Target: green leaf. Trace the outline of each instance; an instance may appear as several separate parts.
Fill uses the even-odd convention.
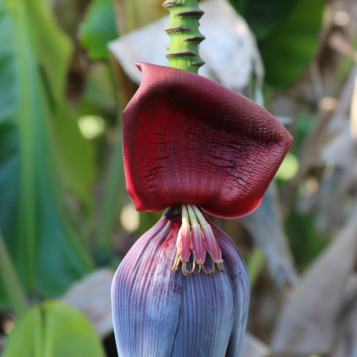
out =
[[[56,26],[55,16],[42,0],[29,0],[27,7],[34,34],[32,38],[34,44],[33,49],[40,66],[40,71],[46,91],[47,101],[51,106],[53,119],[49,123],[55,146],[55,153],[58,157],[61,172],[67,187],[77,195],[87,207],[91,207],[92,203],[91,189],[96,175],[93,150],[89,143],[80,133],[74,111],[64,98],[68,67],[70,63],[73,50],[73,44],[67,35]]]
[[[40,52],[36,43],[50,43],[51,35],[55,41],[61,38],[59,30],[51,17],[44,19],[50,13],[45,2],[38,0],[25,1],[17,0],[6,1],[0,0],[0,30],[2,34],[2,40],[0,48],[0,139],[0,226],[9,252],[17,269],[20,279],[29,291],[36,290],[51,296],[60,294],[73,282],[91,270],[92,262],[88,252],[88,248],[66,220],[61,212],[67,212],[68,208],[64,199],[64,189],[59,172],[59,161],[57,156],[66,142],[60,144],[53,140],[53,120],[65,101],[63,95],[66,72],[65,64],[69,61],[63,59],[54,46]],[[0,303],[5,304],[4,289],[0,288]],[[73,152],[72,157],[85,161],[89,159],[89,154],[79,158]],[[71,139],[80,138],[79,130],[75,127],[79,136],[68,134]],[[69,46],[60,47],[65,41],[59,41],[59,52]],[[57,62],[55,53],[51,53],[50,48],[54,49],[59,57]],[[77,174],[83,174],[83,170],[78,170]],[[35,31],[36,25],[41,29]],[[84,183],[88,179],[83,177]]]
[[[20,319],[12,333],[9,337],[5,346],[5,349],[3,353],[3,357],[21,356],[22,357],[28,356],[35,357],[39,357],[43,355],[42,336],[43,334],[42,329],[41,312],[40,308],[36,306],[29,309]]]
[[[297,0],[230,0],[231,3],[240,15],[244,17],[253,32],[258,40],[261,40],[267,37],[281,22]]]
[[[320,31],[325,0],[317,0],[313,1],[307,0],[298,0],[290,10],[286,17],[267,39],[260,43],[260,48],[266,72],[266,82],[270,85],[279,89],[284,87],[296,80],[301,74],[313,56],[317,48],[319,31]]]
[[[15,215],[19,192],[19,177],[15,177],[14,173],[19,172],[20,159],[19,150],[19,141],[18,134],[14,125],[7,121],[1,123],[1,115],[4,114],[4,109],[10,107],[0,105],[0,191],[1,195],[0,208],[0,226],[3,234],[7,236],[11,234],[11,230],[17,220]],[[4,91],[0,87],[0,103]],[[0,77],[0,84],[2,82]]]
[[[6,247],[4,243],[3,238],[0,231],[0,281],[7,296],[17,317],[20,317],[26,309],[26,304],[27,304],[25,295],[19,281],[11,259],[9,255]]]
[[[88,57],[93,60],[98,60],[107,58],[109,53],[107,47],[108,42],[118,37],[117,31],[115,26],[114,7],[112,0],[93,0],[89,6],[84,19],[80,27],[79,36],[81,44],[88,52]]]
[[[80,132],[74,111],[62,101],[58,103],[53,114],[53,118],[50,122],[50,127],[54,142],[60,170],[66,185],[73,193],[75,193],[85,206],[86,208],[91,209],[93,204],[93,197],[92,192],[95,179],[97,175],[95,164],[93,148]]]
[[[29,20],[33,26],[31,26],[33,51],[41,67],[41,72],[45,77],[46,82],[55,101],[61,101],[64,93],[67,80],[67,71],[71,58],[74,47],[69,37],[57,27],[55,17],[50,8],[44,0],[27,0],[27,12]]]
[[[105,181],[103,198],[99,216],[97,236],[98,242],[101,247],[107,247],[112,245],[113,234],[113,230],[118,217],[119,206],[121,194],[125,186],[124,163],[123,163],[121,130],[118,130],[115,146],[112,155],[107,171]]]
[[[84,315],[67,304],[63,302],[53,301],[48,301],[39,306],[32,307],[17,323],[13,332],[8,339],[3,356],[6,357],[76,357],[80,356],[93,357],[104,357],[104,352],[99,339],[89,321]]]

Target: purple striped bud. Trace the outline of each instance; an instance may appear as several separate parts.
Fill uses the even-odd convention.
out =
[[[249,280],[247,270],[243,260],[236,247],[226,234],[210,222],[208,222],[222,253],[226,272],[218,272],[214,275],[201,274],[184,274],[183,269],[170,269],[178,258],[177,242],[182,221],[181,214],[169,216],[165,214],[155,226],[138,240],[122,261],[113,280],[112,294],[113,321],[119,357],[191,357],[195,356],[216,357],[239,357],[246,325],[249,301]],[[187,263],[188,272],[193,270],[194,258],[192,254]],[[210,270],[212,262],[207,258],[202,269]],[[181,227],[181,243],[183,238]]]

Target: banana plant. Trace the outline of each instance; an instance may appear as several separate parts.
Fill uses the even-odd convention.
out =
[[[69,206],[65,198],[68,193],[73,194],[83,206],[90,210],[92,203],[91,188],[95,175],[92,151],[88,143],[81,135],[75,119],[75,114],[65,97],[67,71],[72,56],[73,44],[57,25],[50,6],[38,0],[23,1],[19,0],[8,1],[0,0],[0,24],[2,31],[2,45],[0,51],[0,186],[0,226],[6,247],[13,262],[22,285],[26,292],[40,296],[56,296],[64,291],[68,286],[93,268],[88,241],[72,222]],[[9,304],[4,295],[5,290],[0,287],[0,302],[2,306]]]

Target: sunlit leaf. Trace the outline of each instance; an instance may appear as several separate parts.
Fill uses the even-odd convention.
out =
[[[152,22],[157,20],[168,13],[166,9],[162,5],[163,2],[160,0],[148,0],[144,1],[140,0],[114,0],[116,12],[116,21],[117,27],[121,35],[125,34],[148,24]]]
[[[54,139],[55,151],[63,178],[67,187],[78,196],[81,201],[90,209],[93,203],[93,198],[92,193],[94,181],[97,173],[94,163],[94,155],[93,150],[89,143],[80,132],[75,115],[75,112],[63,102],[57,104],[57,107],[53,114],[53,118],[50,122],[51,130]]]
[[[298,160],[294,154],[290,152],[288,152],[284,160],[277,173],[276,174],[275,178],[282,180],[289,180],[293,178],[296,174],[298,172],[299,164]]]
[[[41,311],[39,307],[33,307],[27,311],[19,321],[16,327],[11,335],[8,339],[3,356],[7,357],[24,356],[39,357],[43,356],[42,336],[43,332],[42,333]]]
[[[18,322],[9,338],[5,347],[3,357],[76,357],[80,356],[93,357],[104,357],[104,352],[98,337],[87,318],[81,313],[65,303],[48,301],[39,306],[32,307]]]

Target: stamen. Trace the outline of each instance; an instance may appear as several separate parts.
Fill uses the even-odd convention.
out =
[[[173,265],[170,269],[170,271],[177,270],[178,268],[178,267],[180,260],[180,252],[181,251],[177,250],[175,258]]]
[[[199,221],[201,226],[205,244],[206,249],[210,255],[214,263],[222,263],[223,261],[220,248],[216,240],[211,227],[209,224],[206,220],[204,216],[197,206],[193,206],[194,211]]]
[[[177,236],[176,249],[177,249],[175,259],[173,265],[170,269],[172,271],[177,271],[179,268],[180,262],[182,262],[182,272],[185,277],[191,274],[197,275],[202,271],[206,274],[212,274],[214,277],[219,271],[225,273],[221,251],[210,225],[206,220],[203,214],[197,206],[193,205],[182,205],[182,224]],[[212,262],[212,269],[208,271],[205,269],[204,265],[206,257],[206,252],[208,252]],[[191,252],[193,253],[193,260],[192,269],[188,271],[187,266]],[[198,264],[198,273],[194,272]]]
[[[206,250],[204,245],[204,241],[202,237],[201,228],[198,222],[194,211],[191,205],[187,205],[192,231],[191,240],[192,238],[192,245],[193,251],[196,256],[196,260],[199,265],[204,263],[205,262]]]
[[[190,242],[191,238],[190,227],[187,209],[186,209],[185,205],[182,205],[182,225],[179,234],[181,242],[182,251],[181,252],[181,261],[183,262],[187,262],[189,261],[190,253]]]
[[[191,274],[191,272],[187,270],[187,264],[188,263],[184,262],[182,264],[182,274],[183,272],[184,276],[187,276]]]
[[[207,271],[205,269],[203,265],[202,263],[200,266],[200,271],[202,267],[202,271],[206,274],[208,275],[209,274],[213,273],[213,270]]]
[[[223,273],[226,273],[226,271],[223,266],[223,263],[215,263],[218,270]]]
[[[191,274],[195,272],[194,271],[196,266],[196,261],[194,257],[193,266],[191,272],[190,271]]]
[[[203,264],[198,265],[199,267],[199,271],[196,273],[194,273],[192,274],[197,275],[201,272]]]
[[[212,271],[213,271],[212,275],[215,276],[216,274],[216,265],[213,261],[212,266]]]

